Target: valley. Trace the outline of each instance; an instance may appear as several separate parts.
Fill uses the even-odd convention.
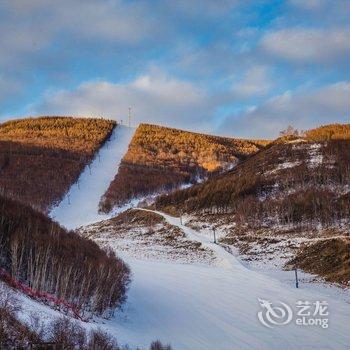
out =
[[[350,350],[350,0],[68,0],[0,0],[0,350]]]
[[[60,191],[61,198],[51,207],[49,215],[56,223],[37,211],[34,205],[19,210],[19,205],[4,196],[1,212],[5,235],[1,242],[7,249],[0,266],[14,278],[9,292],[23,307],[17,312],[19,320],[30,328],[34,318],[46,325],[65,314],[86,332],[99,330],[117,339],[119,345],[145,349],[157,339],[175,349],[277,349],[315,349],[347,349],[350,338],[348,331],[350,310],[349,273],[349,126],[330,126],[312,130],[304,136],[290,136],[271,141],[258,141],[211,137],[162,127],[154,135],[155,126],[141,126],[141,130],[116,125],[98,141],[90,153],[90,161],[84,165],[71,185]],[[258,313],[263,309],[262,300],[274,304],[287,303],[296,315],[298,300],[313,303],[326,300],[329,307],[329,328],[312,325],[303,327],[293,321],[270,328],[259,322]],[[54,305],[55,297],[80,305],[78,318],[71,312]],[[24,223],[29,212],[28,231],[38,243],[31,249],[23,223],[18,230],[15,221]],[[27,249],[42,258],[27,262],[24,253]],[[294,267],[299,268],[299,289],[295,288]],[[51,275],[62,281],[62,286],[54,285]],[[100,210],[107,197],[110,201],[107,210]],[[109,289],[116,291],[115,297],[108,299]],[[182,137],[184,141],[174,144],[173,139]],[[41,273],[32,275],[32,265]],[[44,299],[42,290],[52,294]],[[64,282],[71,287],[62,291]],[[148,136],[153,141],[143,145]],[[62,239],[54,240],[57,231]],[[6,236],[12,238],[6,247]],[[80,282],[85,292],[79,293]],[[53,244],[44,245],[45,239]],[[58,174],[66,172],[64,166]],[[164,133],[170,139],[164,141]],[[27,283],[33,289],[28,292]]]

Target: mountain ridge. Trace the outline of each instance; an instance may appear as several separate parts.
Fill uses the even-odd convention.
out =
[[[231,167],[240,160],[257,151],[269,142],[265,140],[255,140],[237,139],[191,132],[178,129],[149,124],[140,124],[134,135],[127,152],[123,158],[118,172],[101,200],[100,207],[103,212],[109,212],[115,206],[122,205],[136,197],[148,196],[158,192],[168,191],[183,185],[199,182],[215,173],[223,171]]]

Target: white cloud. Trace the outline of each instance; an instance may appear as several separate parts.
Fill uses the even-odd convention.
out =
[[[85,40],[86,45],[99,43],[129,46],[135,46],[146,40],[156,40],[159,33],[165,33],[161,21],[155,19],[150,10],[149,6],[141,2],[127,2],[119,0],[107,1],[85,0],[64,0],[58,1],[36,0],[32,1],[12,0],[2,0],[0,4],[0,11],[2,15],[0,23],[0,41],[1,51],[0,64],[12,65],[18,61],[24,64],[31,55],[38,55],[44,50],[56,45],[61,42],[69,43],[70,45],[81,46]]]
[[[1,50],[0,63],[14,64],[13,59],[22,63],[29,59],[28,55],[40,54],[43,50],[53,48],[60,49],[62,42],[73,48],[85,46],[91,48],[92,45],[104,46],[109,45],[124,47],[144,47],[152,43],[167,43],[181,31],[182,21],[193,23],[203,20],[209,20],[225,14],[236,4],[238,0],[221,0],[217,2],[210,0],[196,0],[188,2],[184,0],[172,1],[156,1],[152,3],[146,0],[136,1],[114,0],[62,0],[58,1],[36,0],[25,1],[21,0],[0,0],[0,44]],[[69,51],[64,53],[69,56]]]
[[[238,134],[245,137],[273,137],[277,136],[279,131],[283,129],[290,124],[300,129],[308,129],[323,124],[339,122],[350,123],[350,82],[339,82],[334,84],[328,85],[310,92],[300,91],[294,93],[288,92],[270,99],[265,103],[240,115],[232,116],[228,117],[220,127],[220,131],[224,133]]]
[[[268,33],[261,41],[261,45],[264,50],[273,55],[289,60],[297,62],[306,63],[328,62],[336,60],[343,60],[347,61],[350,53],[350,28],[324,29],[314,29],[290,28]]]
[[[135,124],[140,122],[161,123],[177,127],[188,128],[197,127],[204,131],[214,110],[214,103],[203,90],[189,82],[171,78],[159,72],[152,71],[151,73],[143,75],[128,83],[122,84],[116,84],[105,81],[92,81],[83,83],[74,90],[64,90],[56,92],[47,93],[41,101],[29,107],[29,114],[101,116],[118,120],[126,118],[129,105],[133,111]]]
[[[262,66],[254,66],[247,70],[242,80],[237,82],[233,86],[233,92],[236,96],[241,97],[249,97],[265,95],[268,93],[271,87],[271,82],[268,76],[268,71],[266,67]]]
[[[79,37],[87,39],[100,39],[121,42],[127,44],[132,44],[152,35],[156,35],[156,27],[154,27],[150,14],[144,7],[135,3],[130,3],[119,1],[92,1],[70,0],[64,7],[62,1],[55,3],[60,5],[54,7],[57,22],[62,23],[71,34],[75,34]]]

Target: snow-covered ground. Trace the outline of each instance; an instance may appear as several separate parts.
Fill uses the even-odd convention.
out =
[[[116,336],[121,344],[127,343],[133,346],[146,346],[151,340],[158,339],[164,342],[170,342],[175,350],[193,350],[272,349],[332,349],[336,350],[347,349],[350,342],[349,326],[350,304],[314,290],[298,289],[281,282],[274,278],[246,268],[235,257],[220,246],[212,243],[208,236],[181,225],[179,219],[162,214],[170,224],[180,227],[190,239],[200,241],[204,247],[212,249],[217,257],[217,266],[207,266],[196,264],[182,264],[172,261],[156,261],[137,259],[126,254],[122,256],[129,264],[133,273],[133,279],[125,307],[112,320],[106,321],[103,327]],[[263,310],[257,299],[269,300],[274,305],[279,306],[280,301],[287,303],[296,313],[296,301],[307,301],[312,303],[318,301],[327,301],[329,305],[329,328],[324,329],[319,326],[301,326],[294,324],[295,316],[289,324],[267,328],[258,321],[258,312]]]
[[[151,341],[158,339],[165,343],[171,343],[174,350],[194,350],[273,349],[323,349],[346,350],[350,341],[350,305],[329,293],[323,293],[322,289],[297,289],[290,284],[281,282],[274,277],[247,268],[234,256],[218,245],[212,243],[212,237],[206,232],[196,231],[180,224],[180,220],[161,213],[169,224],[177,227],[184,231],[190,240],[201,242],[204,248],[212,250],[217,258],[215,263],[211,265],[192,263],[180,263],[174,260],[144,259],[142,255],[138,258],[125,251],[120,255],[132,268],[132,281],[127,301],[123,308],[111,320],[97,320],[93,323],[82,323],[86,328],[99,327],[109,332],[118,339],[119,345],[129,344],[133,350],[137,347],[147,348]],[[321,301],[328,301],[329,327],[325,329],[318,326],[300,326],[295,324],[296,301],[316,302]],[[290,324],[268,328],[258,321],[258,312],[264,311],[258,299],[268,300],[274,306],[281,306],[280,301],[288,304],[295,314]],[[47,307],[23,297],[23,320],[28,319],[28,312],[39,314],[42,320],[49,320],[57,314]]]
[[[200,264],[204,264],[209,265],[214,263],[214,253],[209,249],[204,249],[201,245],[186,237],[182,230],[175,226],[168,224],[165,219],[157,214],[144,210],[131,210],[110,220],[107,220],[79,228],[77,232],[82,236],[93,240],[103,248],[112,248],[120,256],[127,256],[128,259],[133,258],[144,261],[145,260],[170,260],[183,263]]]
[[[104,194],[117,172],[120,162],[127,150],[135,129],[117,125],[109,141],[101,148],[90,166],[86,166],[77,183],[72,186],[60,204],[51,211],[50,216],[68,229],[74,229],[80,226],[103,220],[110,217],[110,215],[98,214],[98,205],[102,195]]]
[[[282,349],[329,349],[340,350],[349,348],[350,340],[350,306],[345,299],[340,299],[330,293],[323,293],[323,289],[294,288],[292,284],[280,281],[273,275],[264,274],[248,268],[237,258],[222,247],[213,243],[209,230],[197,231],[180,224],[179,219],[160,213],[170,225],[176,226],[185,232],[188,239],[202,243],[203,247],[212,251],[216,257],[214,264],[183,263],[173,259],[145,259],[141,253],[139,257],[126,250],[116,252],[130,265],[132,272],[132,281],[128,295],[128,299],[122,310],[118,311],[113,319],[100,321],[96,324],[86,324],[86,327],[97,326],[109,331],[121,345],[128,344],[133,348],[147,348],[151,341],[158,339],[165,343],[171,343],[174,350],[185,350]],[[70,206],[67,198],[50,214],[59,222],[69,228],[74,228],[107,218],[97,212],[98,203],[116,172],[120,160],[125,152],[134,130],[119,128],[108,145],[101,149],[100,154],[92,164],[92,176],[87,168],[79,179],[80,191],[75,184],[69,192]],[[308,302],[327,301],[329,315],[324,317],[329,319],[329,328],[324,328],[315,325],[301,326],[295,323],[298,301]],[[258,315],[259,311],[266,321],[267,309],[262,307],[259,298],[271,303],[272,306],[281,307],[280,301],[286,303],[293,312],[293,319],[286,325],[272,325],[270,329],[259,322]],[[269,309],[278,313],[280,309]],[[154,249],[150,243],[149,250]],[[280,321],[278,317],[272,320]]]

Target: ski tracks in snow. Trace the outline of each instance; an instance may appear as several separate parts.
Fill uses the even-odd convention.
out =
[[[207,248],[215,253],[217,261],[215,265],[225,268],[231,268],[229,269],[238,268],[236,269],[244,268],[240,262],[231,254],[227,251],[220,245],[213,242],[206,236],[201,234],[197,231],[187,226],[182,224],[179,218],[173,217],[162,212],[158,211],[154,211],[146,209],[140,209],[143,210],[153,212],[157,214],[162,216],[171,226],[176,226],[182,230],[185,234],[188,239],[194,241],[201,243],[203,247]]]

